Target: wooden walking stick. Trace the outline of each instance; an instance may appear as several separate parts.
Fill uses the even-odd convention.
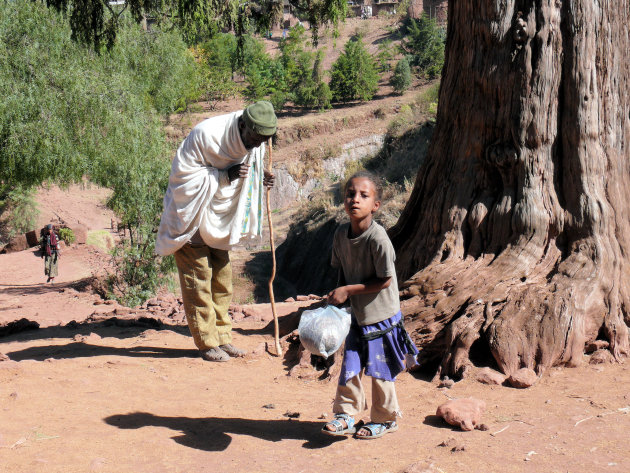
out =
[[[276,273],[276,263],[273,228],[270,204],[270,188],[266,187],[266,201],[270,238],[270,243],[272,258],[272,272],[269,281],[269,292],[273,317],[274,319],[274,334],[275,340],[276,356],[280,356],[282,355],[279,337],[279,326],[275,303],[273,288],[273,283]],[[269,154],[268,171],[272,172],[272,138],[270,137],[268,141]]]

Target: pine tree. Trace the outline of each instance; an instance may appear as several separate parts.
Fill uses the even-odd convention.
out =
[[[404,57],[398,61],[391,79],[390,83],[396,92],[400,94],[404,93],[410,86],[411,82],[411,73],[409,63],[406,57]]]

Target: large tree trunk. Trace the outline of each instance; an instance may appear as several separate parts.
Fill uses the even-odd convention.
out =
[[[408,205],[390,234],[397,250],[404,313],[412,319],[408,326],[421,351],[421,360],[441,360],[438,374],[464,375],[469,364],[469,352],[474,341],[489,348],[500,368],[508,375],[525,366],[541,372],[552,365],[574,365],[582,361],[585,343],[604,337],[617,360],[629,351],[630,300],[629,287],[630,228],[628,210],[630,203],[630,71],[629,0],[453,1],[449,2],[447,51],[439,98],[437,124],[426,161],[420,171]]]

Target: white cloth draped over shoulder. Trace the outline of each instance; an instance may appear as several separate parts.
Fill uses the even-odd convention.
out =
[[[259,241],[262,233],[262,192],[264,145],[248,151],[243,144],[238,127],[238,119],[243,111],[210,118],[196,125],[180,146],[173,161],[156,243],[156,252],[163,256],[172,254],[188,242],[198,229],[205,244],[214,248],[228,250],[238,244],[254,240]],[[245,162],[250,164],[249,177],[228,182],[227,168]]]

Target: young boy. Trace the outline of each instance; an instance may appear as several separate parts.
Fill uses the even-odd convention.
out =
[[[361,172],[350,177],[345,187],[344,206],[351,223],[342,225],[335,232],[331,265],[340,269],[340,285],[328,294],[328,303],[338,305],[350,299],[352,310],[352,325],[345,344],[344,358],[333,409],[335,418],[323,427],[323,432],[334,436],[351,434],[360,439],[374,439],[399,429],[395,419],[400,413],[394,385],[395,376],[406,368],[405,359],[408,354],[415,356],[418,352],[403,327],[394,262],[395,252],[385,230],[371,218],[380,206],[382,189],[377,179],[371,173]],[[353,417],[368,407],[361,381],[362,373],[372,377],[372,395],[371,422],[361,426]]]

